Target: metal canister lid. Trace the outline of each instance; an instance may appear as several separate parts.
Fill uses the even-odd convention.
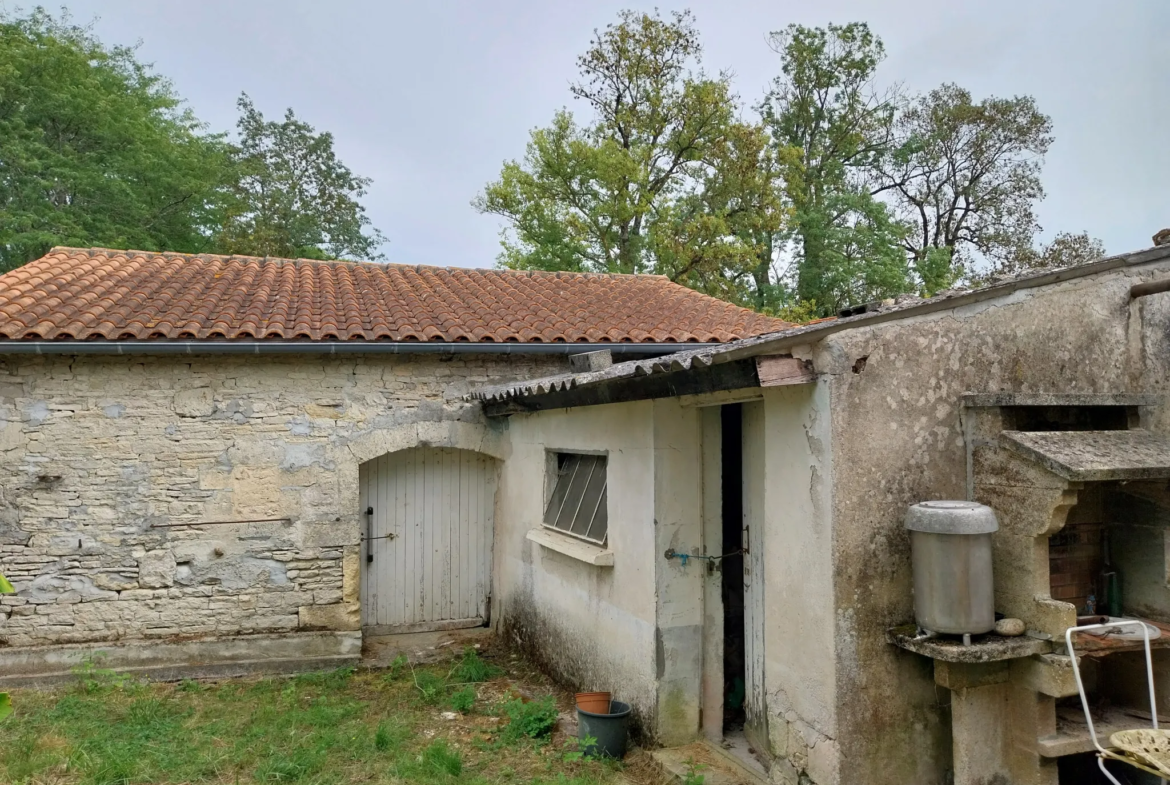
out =
[[[998,522],[993,509],[977,502],[956,500],[937,500],[923,502],[910,506],[906,514],[905,525],[908,530],[932,533],[969,535],[990,533],[998,530]]]

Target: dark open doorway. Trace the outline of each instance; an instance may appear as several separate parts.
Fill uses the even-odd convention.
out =
[[[724,700],[723,733],[742,731],[744,725],[746,688],[744,602],[744,561],[741,552],[743,545],[743,487],[742,407],[739,403],[721,406],[721,462],[722,531],[723,553],[730,554],[721,561],[724,644],[723,648]]]

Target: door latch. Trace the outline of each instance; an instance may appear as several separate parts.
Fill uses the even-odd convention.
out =
[[[374,510],[372,506],[369,506],[366,511],[367,520],[366,523],[366,563],[372,563],[374,558],[371,545],[369,544],[372,537],[372,521]]]
[[[375,540],[385,539],[392,540],[396,538],[396,534],[392,532],[385,535],[377,536],[372,535],[374,510],[372,506],[367,508],[366,513],[367,517],[366,532],[363,539],[366,543],[366,559],[367,563],[372,563],[374,559],[371,545],[369,543]]]

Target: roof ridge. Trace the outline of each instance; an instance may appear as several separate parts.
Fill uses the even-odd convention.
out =
[[[286,263],[335,266],[361,265],[382,269],[400,268],[412,269],[418,272],[431,271],[496,273],[532,277],[559,277],[626,279],[663,279],[674,284],[667,275],[651,273],[611,273],[537,270],[521,270],[497,267],[473,267],[414,264],[403,262],[376,262],[365,260],[335,259],[312,259],[300,257],[261,256],[243,254],[226,254],[203,252],[198,253],[169,251],[154,251],[139,249],[116,249],[97,246],[92,247],[54,246],[47,252],[46,256],[61,252],[94,254],[139,255],[147,257],[156,257],[192,259],[254,261],[281,264]]]

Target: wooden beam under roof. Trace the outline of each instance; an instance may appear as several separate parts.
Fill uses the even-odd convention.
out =
[[[765,387],[812,383],[816,381],[816,374],[811,361],[784,355],[768,355],[756,357],[757,370],[760,386]]]

